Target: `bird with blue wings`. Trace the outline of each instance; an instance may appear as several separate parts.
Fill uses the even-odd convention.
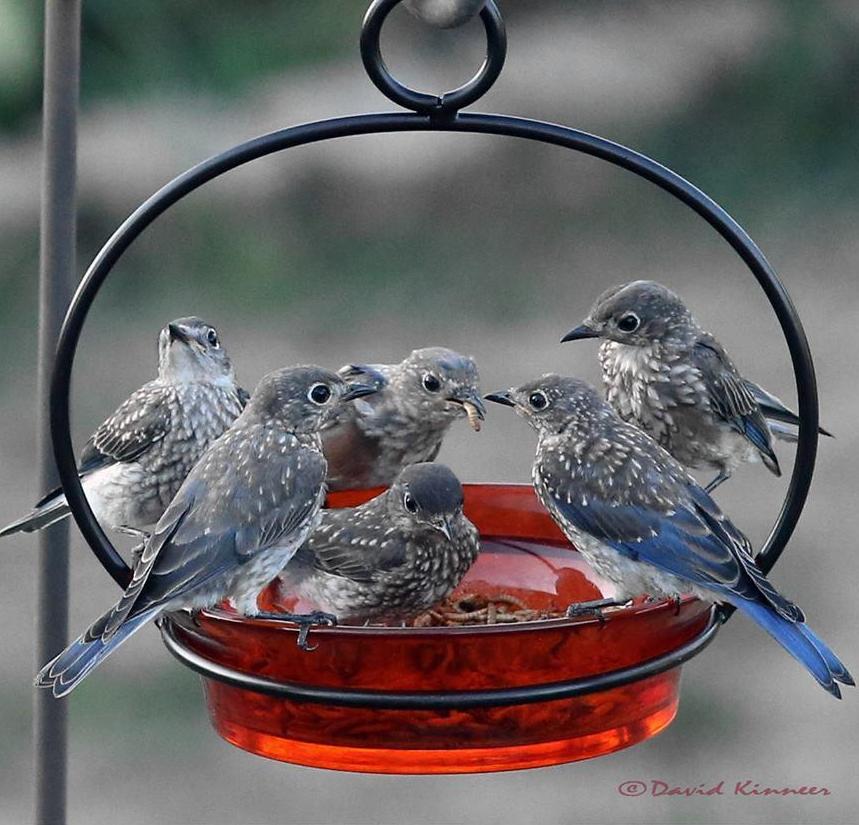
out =
[[[276,370],[263,378],[233,426],[207,450],[185,480],[136,559],[133,576],[122,598],[61,654],[43,667],[36,679],[36,686],[51,689],[57,698],[68,694],[103,660],[138,629],[165,612],[214,606],[227,598],[242,615],[258,615],[257,595],[284,567],[318,524],[325,495],[326,462],[322,452],[320,430],[342,403],[376,392],[376,385],[348,383],[329,370],[311,366]]]
[[[624,420],[638,425],[686,467],[711,469],[718,473],[706,488],[710,493],[727,480],[742,463],[761,461],[776,477],[782,474],[773,446],[773,438],[795,443],[800,418],[777,397],[740,374],[721,343],[701,327],[678,295],[655,281],[641,280],[609,288],[597,299],[584,322],[561,338],[563,342],[592,338],[602,338],[599,355],[607,399]],[[820,434],[831,435],[821,427]]]
[[[801,663],[828,692],[840,699],[839,683],[853,686],[854,680],[840,660],[805,623],[803,612],[775,589],[755,563],[749,541],[722,512],[710,496],[671,455],[640,429],[623,421],[587,381],[548,375],[519,387],[485,397],[489,400],[512,407],[538,432],[538,448],[531,476],[539,499],[595,571],[617,586],[619,600],[643,594],[660,597],[691,593],[703,599],[732,605],[753,619]]]

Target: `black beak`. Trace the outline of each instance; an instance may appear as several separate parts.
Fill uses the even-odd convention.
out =
[[[359,383],[347,383],[346,392],[342,395],[341,400],[345,402],[350,401],[376,393],[379,388],[374,385]]]
[[[467,403],[474,407],[480,420],[485,420],[486,410],[483,401],[476,391],[469,391],[469,392],[452,396],[449,400],[463,405]]]
[[[368,366],[362,366],[361,378],[366,380],[361,382],[348,383],[344,394],[341,399],[343,401],[349,401],[369,395],[377,392],[385,385],[386,380],[382,374],[376,370]]]
[[[173,323],[169,323],[167,328],[170,340],[173,341],[179,341],[185,343],[189,343],[189,338],[185,331],[179,326]]]
[[[362,379],[368,383],[373,383],[377,385],[377,390],[383,389],[388,383],[387,379],[382,373],[370,366],[365,364],[351,364],[340,369],[339,373],[343,378],[350,379]]]
[[[600,333],[586,324],[582,324],[569,332],[561,338],[561,343],[577,340],[600,337]]]
[[[486,400],[510,407],[515,407],[515,403],[512,399],[509,391],[504,391],[486,395],[484,400]]]

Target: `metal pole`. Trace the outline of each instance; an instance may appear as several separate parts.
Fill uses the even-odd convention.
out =
[[[38,379],[39,428],[38,433],[39,486],[45,492],[59,484],[51,447],[48,410],[51,376],[57,337],[72,294],[76,264],[76,162],[80,51],[80,0],[45,0],[44,80],[43,103],[43,168],[40,241]],[[66,702],[55,700],[48,691],[34,692],[35,825],[62,825],[66,822],[67,730]],[[39,533],[38,585],[36,624],[36,667],[40,667],[65,647],[68,632],[68,525],[66,521]]]

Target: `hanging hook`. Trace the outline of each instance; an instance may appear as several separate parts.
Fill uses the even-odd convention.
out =
[[[485,4],[486,0],[404,0],[405,7],[418,18],[431,25],[444,29],[454,28],[462,25],[478,14]]]
[[[502,70],[506,56],[506,33],[503,20],[494,0],[487,0],[480,13],[480,18],[484,25],[487,39],[486,57],[481,67],[472,79],[456,89],[437,95],[416,91],[397,81],[390,73],[381,55],[380,38],[381,30],[388,15],[402,0],[373,0],[365,16],[361,31],[360,46],[363,63],[370,78],[380,91],[395,103],[421,114],[452,116],[457,111],[475,102],[492,86]]]

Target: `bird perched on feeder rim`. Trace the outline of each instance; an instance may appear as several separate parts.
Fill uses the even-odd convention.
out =
[[[324,451],[329,464],[328,486],[332,491],[390,485],[404,467],[415,463],[435,460],[449,427],[456,419],[466,417],[474,430],[478,432],[486,411],[479,391],[479,371],[473,359],[445,348],[431,347],[414,351],[400,364],[349,365],[340,369],[340,375],[349,380],[372,381],[380,373],[383,377],[379,391],[370,397],[342,408],[323,434]]]
[[[400,622],[415,616],[447,597],[461,580],[480,552],[478,531],[463,513],[463,488],[454,473],[443,464],[421,463],[405,467],[388,490],[357,508],[324,510],[320,524],[281,575],[283,592],[298,594],[317,609],[335,615],[339,622],[372,621]]]
[[[760,460],[776,477],[782,474],[772,445],[773,435],[787,441],[795,441],[799,418],[775,396],[741,376],[723,347],[711,334],[702,329],[678,295],[656,282],[640,280],[610,288],[598,298],[584,322],[561,338],[563,342],[591,338],[603,338],[599,356],[608,401],[625,421],[635,423],[688,468],[713,468],[718,474],[706,488],[710,492],[727,480],[741,463]]]
[[[159,357],[158,376],[134,392],[93,434],[84,448],[78,469],[86,496],[97,519],[113,528],[136,534],[147,532],[157,521],[198,459],[210,444],[221,435],[240,414],[249,396],[236,383],[233,367],[214,327],[197,317],[175,319],[161,330],[158,343]],[[69,515],[69,509],[62,491],[57,489],[45,496],[28,515],[0,530],[0,536],[39,530]]]
[[[374,386],[345,382],[334,373],[315,366],[276,370],[263,378],[237,421],[201,456],[156,526],[136,563],[131,581],[121,599],[61,654],[39,671],[35,685],[51,689],[56,697],[67,695],[88,673],[139,628],[167,611],[211,607],[228,598],[239,613],[250,616],[259,615],[257,596],[291,558],[318,523],[325,494],[326,463],[322,453],[319,430],[341,403],[376,391]],[[284,615],[277,618],[303,619]]]
[[[618,586],[618,602],[645,593],[657,597],[691,593],[699,598],[733,605],[753,619],[801,663],[827,691],[840,699],[839,684],[854,685],[853,679],[838,658],[805,624],[803,612],[775,589],[755,563],[748,540],[721,511],[712,498],[671,455],[637,427],[623,421],[591,385],[577,379],[550,375],[486,398],[514,408],[538,433],[538,447],[531,475],[539,499],[595,571]]]

